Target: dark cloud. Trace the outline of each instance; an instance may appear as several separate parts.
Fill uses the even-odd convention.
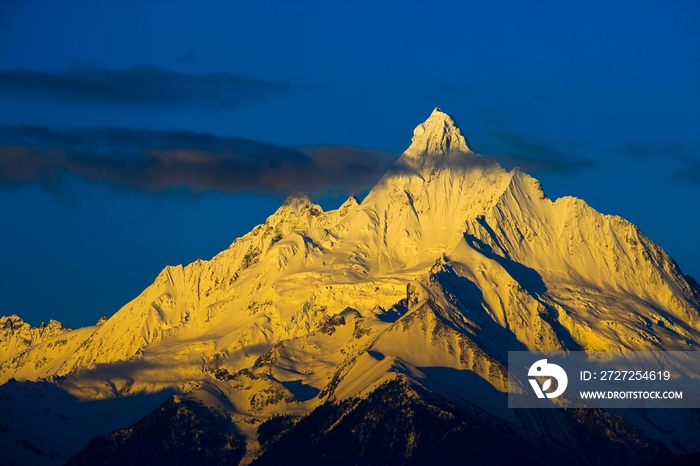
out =
[[[352,179],[363,179],[368,178],[377,181],[397,159],[400,154],[358,148],[346,145],[333,146],[325,145],[312,148],[305,148],[300,151],[307,154],[322,171],[329,173],[336,173],[338,178],[346,175],[349,179],[343,183],[350,189],[356,182]],[[357,185],[356,193],[371,186]]]
[[[575,174],[581,170],[594,167],[597,163],[591,158],[575,154],[573,148],[570,152],[559,149],[552,143],[544,139],[527,136],[517,132],[507,131],[486,130],[486,134],[509,148],[505,154],[491,155],[508,168],[517,166],[526,171],[538,171],[562,174]]]
[[[0,181],[9,184],[34,182],[56,184],[66,172],[91,181],[124,186],[147,192],[158,192],[173,188],[184,188],[194,192],[213,190],[228,192],[250,191],[279,194],[300,190],[310,193],[339,192],[343,193],[360,192],[371,187],[396,159],[398,155],[346,146],[324,146],[299,150],[241,138],[230,138],[184,131],[157,131],[116,128],[80,128],[69,132],[34,126],[0,126]]]
[[[34,147],[10,146],[0,147],[0,180],[12,184],[23,183],[37,181],[54,184],[58,182],[65,160],[62,150],[45,150]]]
[[[50,99],[80,102],[97,102],[124,105],[153,106],[167,106],[182,105],[216,107],[235,107],[246,101],[265,101],[269,96],[294,92],[296,88],[289,84],[227,74],[184,74],[151,66],[140,66],[131,68],[112,70],[75,63],[62,73],[55,73],[30,70],[0,70],[0,94],[31,99]]]

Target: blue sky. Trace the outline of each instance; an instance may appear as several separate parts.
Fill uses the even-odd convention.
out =
[[[303,190],[326,208],[334,208],[350,193],[363,193],[409,144],[412,131],[438,105],[456,119],[476,152],[497,157],[508,167],[519,165],[539,179],[550,197],[577,195],[601,212],[619,215],[633,222],[674,257],[685,273],[700,276],[700,2],[674,0],[615,2],[293,2],[174,2],[0,1],[0,271],[0,314],[17,313],[34,324],[54,318],[72,326],[88,325],[114,312],[144,289],[164,266],[210,258],[275,210],[290,191]]]

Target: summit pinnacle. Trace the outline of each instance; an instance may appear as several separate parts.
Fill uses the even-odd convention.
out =
[[[423,152],[429,154],[441,154],[450,151],[471,152],[466,141],[459,128],[451,116],[443,112],[438,105],[432,112],[428,119],[415,128],[411,146],[408,151],[415,152]]]

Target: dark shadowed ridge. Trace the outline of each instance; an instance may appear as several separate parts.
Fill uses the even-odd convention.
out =
[[[235,426],[225,417],[194,401],[175,396],[169,399],[157,409],[130,427],[118,430],[110,434],[93,438],[85,449],[70,459],[65,466],[112,465],[203,465],[238,465],[245,452],[245,441],[243,436],[236,432]]]
[[[435,465],[454,464],[510,464],[527,465],[558,464],[576,465],[595,464],[626,464],[669,455],[667,451],[618,418],[614,418],[600,411],[551,410],[548,414],[577,431],[575,438],[558,438],[554,435],[535,434],[468,405],[458,407],[440,396],[398,379],[384,384],[364,398],[324,404],[302,419],[286,416],[272,418],[257,429],[264,453],[252,465],[259,466],[282,464],[323,464],[346,465],[371,464]],[[622,436],[614,440],[608,439],[604,426],[619,423]]]

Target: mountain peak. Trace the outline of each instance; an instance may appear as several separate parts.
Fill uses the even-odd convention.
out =
[[[313,205],[313,204],[306,194],[300,191],[297,191],[290,194],[289,195],[283,204],[282,208],[285,208],[285,210],[293,210],[297,211],[309,206]]]
[[[320,205],[315,204],[302,192],[298,191],[290,194],[280,208],[271,216],[266,220],[266,224],[276,225],[283,221],[291,221],[296,226],[295,229],[302,229],[309,226],[309,216],[313,217],[317,217],[323,214],[323,210]]]
[[[441,154],[450,151],[471,152],[468,146],[467,142],[453,118],[449,115],[441,110],[438,105],[432,112],[426,121],[422,123],[415,128],[411,146],[409,148],[410,151],[430,154]]]

